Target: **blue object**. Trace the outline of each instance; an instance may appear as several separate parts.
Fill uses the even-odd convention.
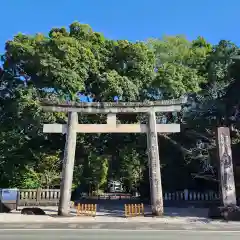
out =
[[[18,189],[0,189],[1,196],[0,198],[2,203],[10,201],[17,201],[18,195]]]
[[[42,90],[48,93],[56,93],[55,89],[54,88],[50,88],[44,87],[46,88],[42,88]]]
[[[25,77],[21,75],[19,78],[21,81],[26,81],[26,78]]]
[[[118,102],[119,99],[118,96],[114,96],[114,101],[117,102]]]
[[[79,94],[79,98],[80,102],[88,102],[88,97],[84,94]]]
[[[93,102],[93,98],[91,96],[87,96],[88,103],[89,102]]]
[[[92,99],[91,95],[87,95],[80,93],[78,93],[79,101],[82,102],[93,102],[93,97]]]

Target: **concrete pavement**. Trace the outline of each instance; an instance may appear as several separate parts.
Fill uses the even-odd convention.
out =
[[[100,208],[96,217],[77,216],[68,218],[62,218],[57,216],[57,207],[40,207],[46,211],[47,215],[42,216],[28,215],[21,215],[19,211],[16,211],[12,213],[0,213],[0,229],[65,229],[65,228],[74,230],[79,229],[93,229],[124,230],[187,230],[210,231],[240,231],[240,222],[235,222],[213,221],[206,218],[206,209],[182,208],[166,208],[165,211],[166,215],[164,217],[154,218],[146,216],[141,216],[130,218],[124,218],[123,214],[119,215],[121,209],[118,209],[116,213],[114,207],[113,209],[107,208]],[[76,215],[76,210],[72,209],[74,215]]]
[[[181,239],[188,240],[201,240],[205,238],[211,238],[211,240],[238,240],[240,236],[240,231],[238,232],[227,231],[223,232],[213,231],[191,231],[187,230],[183,231],[177,230],[178,231],[168,230],[159,230],[155,231],[143,230],[98,230],[72,230],[67,229],[57,230],[53,229],[45,230],[33,229],[35,230],[26,230],[0,230],[0,236],[1,240],[56,240],[62,240],[60,239],[73,240],[77,239],[92,240],[96,239],[101,240],[105,239],[118,240],[126,239],[139,240],[149,240],[147,239],[156,240],[177,240]]]
[[[208,208],[198,208],[190,207],[186,208],[170,207],[164,207],[164,215],[167,217],[198,217],[204,218],[202,217],[207,217],[208,213]],[[101,205],[97,204],[97,216],[106,216],[119,217],[123,217],[124,215],[124,205],[123,205],[116,203],[115,204],[103,205]],[[38,206],[46,212],[46,214],[51,215],[56,215],[58,211],[58,207],[56,206]],[[151,214],[151,206],[145,204],[144,206],[144,210],[145,214]],[[16,213],[20,211],[23,207],[22,205],[21,207],[17,207],[19,211],[13,211],[11,212]],[[72,208],[71,211],[74,214],[76,214],[76,209]]]
[[[138,221],[134,221],[134,219],[129,219],[129,221],[114,221],[114,219],[110,222],[102,222],[96,219],[95,221],[89,222],[83,220],[81,221],[70,222],[66,220],[62,222],[45,222],[41,221],[17,222],[1,222],[0,226],[0,230],[7,229],[19,230],[26,229],[24,230],[39,229],[46,229],[44,230],[54,229],[58,230],[65,229],[76,230],[76,229],[103,230],[139,230],[154,230],[152,231],[161,230],[170,230],[174,231],[178,230],[205,231],[240,231],[240,224],[232,222],[178,222],[170,221],[166,222],[158,221],[158,219],[154,219],[157,221],[143,221],[145,222]]]

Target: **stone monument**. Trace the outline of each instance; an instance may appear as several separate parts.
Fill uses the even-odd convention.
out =
[[[240,209],[237,205],[235,185],[233,165],[232,156],[231,146],[230,131],[228,127],[219,127],[217,130],[217,144],[219,160],[219,171],[220,202],[220,206],[214,206],[209,209],[209,216],[210,218],[230,220],[240,220]]]
[[[222,205],[226,207],[231,206],[236,206],[236,194],[234,177],[233,166],[232,157],[231,144],[230,133],[229,128],[225,127],[219,127],[217,137],[218,135],[218,143],[219,163],[220,189],[221,197],[221,201]]]

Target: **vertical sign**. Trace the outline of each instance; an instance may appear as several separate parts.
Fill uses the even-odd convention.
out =
[[[222,198],[222,202],[224,206],[231,206],[236,205],[236,196],[235,185],[233,168],[232,159],[231,142],[230,137],[230,133],[229,128],[225,127],[219,127],[217,133],[219,159],[220,159],[220,166],[219,170],[220,180],[220,187]]]

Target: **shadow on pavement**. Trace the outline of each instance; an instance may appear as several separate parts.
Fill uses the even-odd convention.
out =
[[[89,200],[83,199],[85,200],[76,201],[75,204],[76,206],[78,203],[85,204],[97,204],[97,216],[116,217],[124,217],[124,204],[137,204],[142,202],[138,200]],[[182,217],[188,217],[191,222],[201,221],[205,223],[212,221],[207,218],[208,210],[208,208],[182,207],[173,207],[165,206],[164,209],[164,216],[169,217],[177,218]],[[46,213],[49,216],[56,216],[57,212],[57,208],[56,206],[54,207],[41,207]],[[144,207],[145,217],[152,217],[151,212],[151,206],[148,204],[144,204]],[[76,209],[71,209],[71,214],[75,214],[76,216]]]

